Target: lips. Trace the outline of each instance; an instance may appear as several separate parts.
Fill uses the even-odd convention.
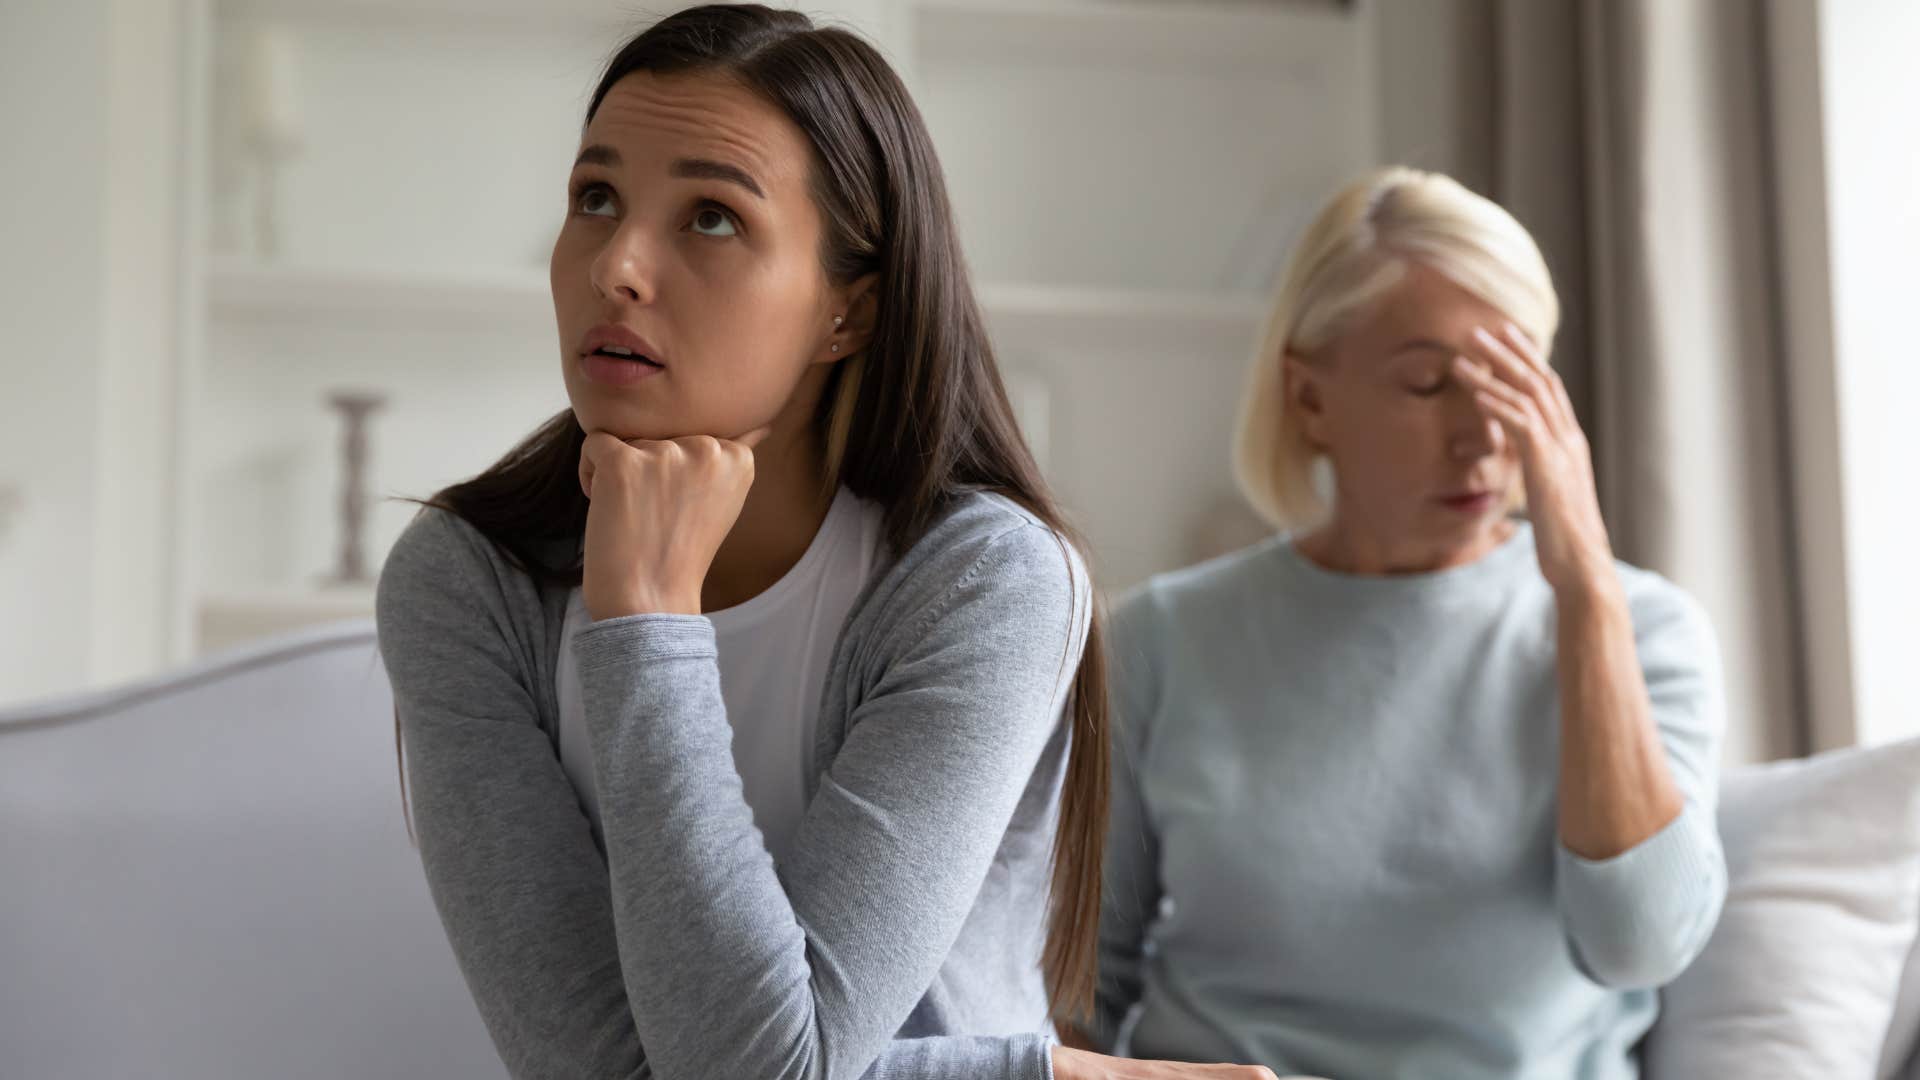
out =
[[[1451,509],[1466,512],[1476,512],[1490,507],[1493,501],[1493,494],[1489,492],[1471,492],[1441,497],[1438,501]]]
[[[621,324],[610,323],[597,326],[590,330],[581,341],[579,352],[583,357],[597,356],[621,362],[643,364],[655,369],[664,368],[666,363],[659,350],[637,332]]]

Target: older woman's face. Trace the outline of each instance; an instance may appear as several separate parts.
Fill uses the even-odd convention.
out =
[[[1385,546],[1427,554],[1443,564],[1456,554],[1484,546],[1501,524],[1519,476],[1517,458],[1502,429],[1476,405],[1471,390],[1448,373],[1452,358],[1469,352],[1475,327],[1496,331],[1506,320],[1503,313],[1429,268],[1411,263],[1404,277],[1318,356],[1288,360],[1289,403],[1308,438],[1330,458],[1336,478],[1336,519]]]
[[[551,255],[550,275],[566,389],[580,425],[626,438],[664,439],[694,434],[734,437],[781,418],[811,414],[803,389],[825,382],[836,297],[826,282],[820,256],[822,221],[809,189],[810,150],[803,134],[777,109],[735,82],[712,76],[635,73],[612,86],[586,130],[569,185],[568,213]],[[647,354],[645,359],[613,355],[622,351]]]

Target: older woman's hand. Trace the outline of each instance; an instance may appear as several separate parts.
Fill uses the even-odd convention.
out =
[[[1510,322],[1497,333],[1476,327],[1473,356],[1455,356],[1452,372],[1474,391],[1474,401],[1502,425],[1518,449],[1542,573],[1559,596],[1604,587],[1614,579],[1613,555],[1598,503],[1589,444],[1579,425],[1563,383],[1534,344]]]

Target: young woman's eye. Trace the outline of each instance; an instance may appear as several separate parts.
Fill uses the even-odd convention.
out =
[[[614,201],[611,189],[603,183],[589,182],[577,186],[572,193],[572,201],[577,212],[589,216],[614,216]]]
[[[738,229],[731,213],[717,204],[709,203],[698,208],[690,224],[693,231],[701,235],[716,237],[727,237],[737,235]]]
[[[1414,396],[1426,397],[1435,396],[1443,390],[1446,384],[1446,379],[1443,372],[1436,372],[1429,375],[1424,375],[1409,382],[1407,388]]]

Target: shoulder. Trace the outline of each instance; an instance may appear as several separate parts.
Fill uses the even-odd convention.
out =
[[[1082,635],[1091,611],[1093,590],[1086,560],[1066,537],[1014,501],[998,494],[974,492],[959,496],[877,579],[848,629],[885,654],[910,647],[940,627],[943,633],[990,632],[997,642]]]
[[[1002,585],[1037,591],[1046,599],[1070,599],[1091,593],[1086,559],[1068,539],[1026,508],[998,493],[973,492],[957,498],[899,561],[915,591],[942,592],[963,584]]]
[[[499,577],[501,571],[512,569],[475,526],[450,511],[429,506],[421,508],[393,545],[382,566],[376,593],[376,610],[383,615],[395,615],[421,601],[439,599]]]
[[[1110,684],[1137,737],[1143,740],[1159,708],[1165,686],[1174,673],[1184,669],[1200,670],[1234,650],[1225,628],[1244,625],[1247,618],[1271,618],[1276,608],[1269,567],[1277,537],[1184,569],[1159,574],[1125,592],[1113,605],[1108,636]]]
[[[1186,628],[1214,626],[1226,611],[1246,604],[1254,596],[1264,611],[1272,608],[1269,567],[1283,538],[1276,537],[1198,564],[1154,576],[1124,593],[1115,604],[1113,622],[1116,645],[1144,650],[1155,636]]]
[[[1712,623],[1703,606],[1680,586],[1656,572],[1618,561],[1616,565],[1634,626],[1636,638],[1644,654],[1650,647],[1696,653],[1703,662],[1717,662],[1717,639]]]
[[[410,658],[448,653],[463,643],[487,646],[491,652],[501,641],[521,637],[515,629],[539,603],[535,584],[472,524],[443,508],[423,507],[395,542],[384,561],[376,587],[375,614],[381,652],[390,670],[406,668]]]

